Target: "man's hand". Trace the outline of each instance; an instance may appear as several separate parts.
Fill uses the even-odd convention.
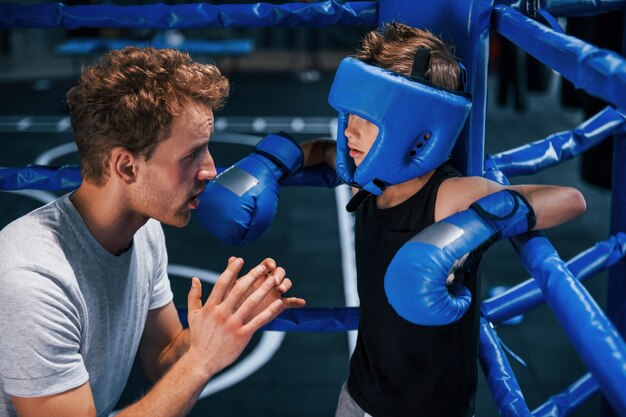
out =
[[[265,266],[268,270],[267,276],[274,275],[276,282],[276,286],[274,290],[269,292],[253,312],[252,314],[256,315],[260,313],[272,303],[275,299],[282,299],[283,304],[285,309],[296,308],[302,308],[305,304],[305,300],[296,297],[282,298],[285,293],[291,289],[292,285],[292,281],[286,277],[286,271],[281,267],[277,267],[276,263],[272,258],[267,258],[260,264]],[[264,279],[257,279],[243,298],[244,300],[263,285]],[[230,262],[235,259],[232,257],[228,260]]]
[[[237,277],[243,265],[243,259],[231,257],[225,270],[220,276],[206,302],[203,306],[201,298],[202,293],[200,280],[194,276],[188,298],[188,317],[190,332],[190,346],[187,354],[195,358],[196,363],[203,368],[209,377],[230,364],[239,356],[255,332],[277,316],[287,307],[298,307],[304,305],[304,300],[296,298],[280,298],[291,286],[291,281],[285,277],[284,269],[275,267],[274,261],[268,258],[237,280]]]

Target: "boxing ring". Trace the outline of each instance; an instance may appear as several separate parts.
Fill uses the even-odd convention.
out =
[[[416,27],[425,27],[452,38],[457,46],[457,53],[468,69],[469,88],[475,104],[453,154],[454,163],[467,175],[482,175],[504,184],[512,177],[535,173],[576,157],[613,135],[614,144],[610,235],[565,263],[549,240],[537,231],[510,240],[532,278],[482,303],[479,359],[500,416],[567,416],[597,392],[601,392],[610,406],[603,409],[603,415],[626,415],[626,267],[623,257],[626,253],[626,147],[624,125],[626,102],[626,60],[617,54],[600,49],[564,33],[552,16],[577,16],[624,8],[626,1],[594,2],[592,7],[587,1],[501,2],[474,0],[461,4],[454,0],[441,0],[437,3],[382,0],[378,2],[334,2],[216,6],[202,3],[176,6],[67,6],[57,3],[34,5],[0,4],[0,28],[124,28],[179,29],[214,27],[282,27],[375,24],[394,19]],[[580,125],[517,148],[491,155],[485,155],[486,82],[489,32],[496,31],[585,91],[610,103],[606,108]],[[555,394],[534,410],[530,411],[494,326],[544,304],[551,309],[588,371],[563,391]],[[68,191],[76,188],[81,182],[78,167],[30,166],[0,168],[0,189]],[[337,332],[357,329],[358,308],[339,308],[289,310],[267,326],[265,330],[309,332]],[[337,179],[326,168],[312,168],[285,180],[282,185],[336,187]],[[581,282],[604,270],[609,271],[607,312],[603,312]],[[210,272],[192,271],[211,283]],[[53,158],[42,158],[39,163],[50,162]]]

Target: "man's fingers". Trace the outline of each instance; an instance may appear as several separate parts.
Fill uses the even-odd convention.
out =
[[[247,331],[252,333],[256,331],[263,326],[268,323],[280,314],[284,309],[284,305],[281,299],[276,299],[267,307],[261,312],[255,316],[250,319],[248,323],[243,326]]]
[[[298,308],[304,307],[306,305],[306,301],[304,299],[295,297],[292,297],[288,298],[282,298],[283,304],[285,309]]]
[[[188,294],[188,311],[192,312],[202,308],[202,288],[200,280],[196,277],[192,278],[191,288]]]
[[[268,270],[269,271],[273,271],[276,267],[277,266],[275,260],[271,258],[266,258],[260,263],[263,264]]]
[[[230,309],[231,312],[244,301],[243,299],[255,282],[256,280],[266,276],[268,271],[266,266],[262,263],[255,267],[242,277],[238,279],[236,284],[232,288],[225,297],[223,301],[224,307]],[[270,275],[269,280],[275,281],[274,276]]]
[[[226,268],[223,273],[219,276],[207,301],[207,304],[217,304],[221,303],[230,288],[232,283],[236,281],[239,273],[244,263],[242,258],[230,257]]]
[[[282,267],[278,267],[269,274],[267,275],[270,275],[274,277],[275,281],[275,285],[277,286],[281,284],[285,278],[286,273],[284,269]]]
[[[247,296],[245,300],[242,300],[241,304],[233,314],[238,317],[241,322],[246,323],[250,315],[254,310],[270,292],[275,290],[275,277],[271,275],[264,279],[264,281],[260,287]],[[234,288],[233,292],[235,292]]]
[[[288,278],[284,278],[281,283],[276,287],[280,295],[284,294],[292,288],[292,281]]]

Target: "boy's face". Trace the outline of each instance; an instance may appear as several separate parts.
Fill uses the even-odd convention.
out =
[[[348,140],[348,146],[350,150],[349,154],[353,159],[356,166],[358,167],[370,150],[378,135],[379,130],[376,125],[356,115],[350,114],[348,119],[348,123],[344,133]]]
[[[182,227],[188,223],[192,210],[199,206],[198,195],[205,189],[205,181],[216,176],[216,169],[208,148],[208,143],[213,130],[213,112],[209,109],[191,103],[182,113],[174,119],[170,136],[156,147],[155,152],[149,160],[143,162],[144,169],[135,194],[135,208],[145,216],[153,218],[171,226]]]

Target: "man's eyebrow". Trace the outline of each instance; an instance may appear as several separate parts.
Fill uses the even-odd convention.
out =
[[[196,146],[195,149],[203,148],[208,146],[209,142],[209,140],[207,137],[203,142]]]
[[[201,149],[208,147],[209,141],[210,140],[206,139],[201,143],[199,144],[194,146],[188,150],[189,155],[190,154],[195,152]]]

